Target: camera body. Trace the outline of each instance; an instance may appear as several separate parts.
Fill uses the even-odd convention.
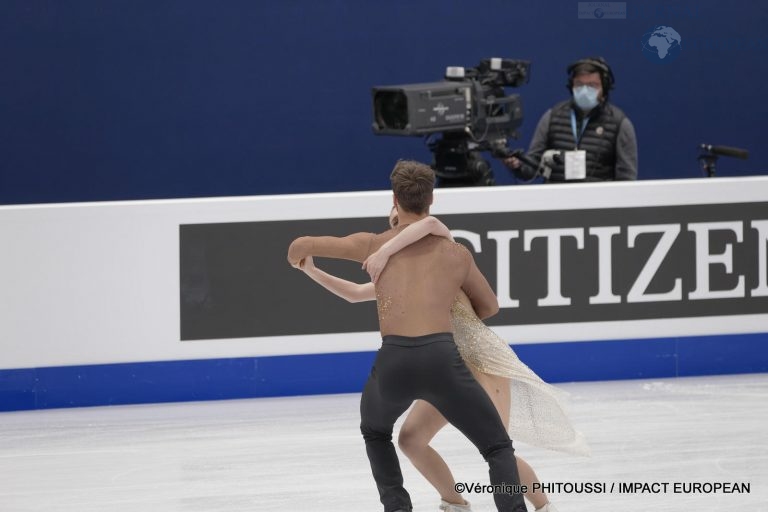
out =
[[[374,116],[373,130],[377,135],[420,136],[442,131],[463,131],[470,122],[472,109],[471,100],[471,83],[460,83],[446,81],[442,82],[417,84],[374,88],[373,94]]]
[[[510,138],[517,138],[517,130],[523,123],[522,103],[519,94],[506,94],[505,87],[517,87],[529,81],[530,62],[497,58],[483,59],[476,68],[448,67],[444,81],[438,82],[376,87],[372,89],[373,101],[373,132],[379,135],[410,136],[423,136],[429,138],[428,147],[434,153],[433,166],[442,185],[493,185],[493,180],[489,165],[478,153],[488,151],[497,154]],[[442,134],[442,138],[435,140],[434,134]]]

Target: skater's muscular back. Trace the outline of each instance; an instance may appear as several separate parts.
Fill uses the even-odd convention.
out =
[[[380,276],[376,285],[377,304],[381,335],[417,336],[440,332],[452,332],[450,313],[451,305],[469,275],[472,259],[467,249],[463,246],[444,238],[430,235],[403,249],[389,258],[386,268]],[[375,238],[372,245],[374,249],[388,237]]]
[[[428,334],[451,331],[450,308],[460,289],[466,293],[477,316],[483,320],[499,312],[498,301],[492,289],[477,267],[468,250],[463,246],[445,238],[430,235],[402,249],[390,257],[376,284],[376,293],[381,335],[418,336]],[[359,232],[345,237],[300,237],[290,244],[287,260],[296,267],[307,256],[339,258],[362,262],[405,227],[404,224],[380,234]]]

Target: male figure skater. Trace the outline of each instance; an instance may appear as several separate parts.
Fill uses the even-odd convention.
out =
[[[453,341],[450,307],[460,288],[468,295],[478,316],[485,319],[499,311],[497,298],[466,248],[445,238],[429,235],[392,256],[376,283],[377,304],[382,343],[361,398],[361,429],[372,471],[385,512],[406,512],[412,510],[411,498],[403,486],[403,479],[392,437],[393,424],[417,398],[432,404],[477,447],[489,465],[491,484],[495,486],[494,498],[498,511],[524,512],[526,508],[519,487],[519,477],[511,441],[491,400],[466,367]],[[380,234],[357,233],[344,237],[302,237],[293,241],[288,252],[288,262],[297,267],[306,256],[341,258],[361,262],[406,226],[429,215],[435,179],[432,169],[418,162],[398,161],[390,177],[399,219],[398,228]]]

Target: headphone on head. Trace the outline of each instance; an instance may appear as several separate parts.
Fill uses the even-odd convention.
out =
[[[614,88],[615,81],[614,76],[610,67],[603,57],[590,57],[578,60],[572,63],[567,67],[568,81],[566,85],[568,90],[571,91],[573,86],[573,81],[576,69],[584,65],[592,66],[600,75],[603,92],[603,96],[607,98],[609,91]]]

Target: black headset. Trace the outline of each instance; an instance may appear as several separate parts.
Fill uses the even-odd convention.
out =
[[[566,85],[568,90],[571,91],[573,86],[574,72],[576,68],[582,65],[590,65],[596,68],[601,77],[601,81],[603,92],[603,96],[607,98],[610,90],[613,89],[615,82],[614,76],[610,67],[603,57],[589,57],[578,60],[572,63],[567,67],[568,81]]]

